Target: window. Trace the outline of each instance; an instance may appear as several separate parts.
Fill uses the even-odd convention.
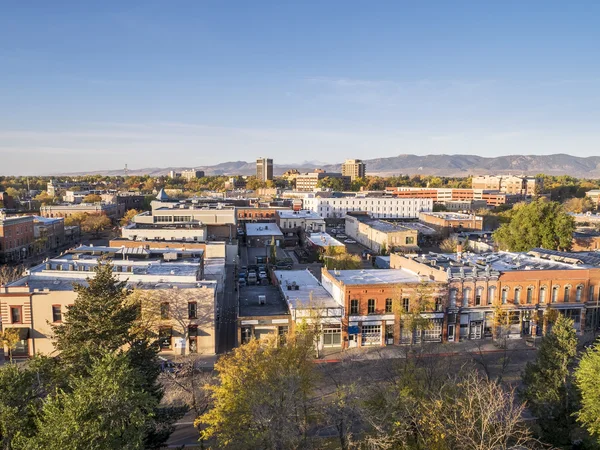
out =
[[[172,345],[172,327],[160,327],[159,330],[159,345],[161,350],[170,350]]]
[[[547,288],[544,286],[543,285],[540,289],[539,296],[539,303],[545,303],[546,301]]]
[[[475,303],[476,306],[480,306],[481,304],[481,299],[483,291],[483,289],[482,287],[478,287],[476,290]]]
[[[387,298],[389,299],[386,299],[385,308],[385,312],[388,313],[392,313],[393,311],[393,302],[391,298]]]
[[[188,319],[197,319],[197,302],[188,302]]]
[[[527,296],[526,301],[529,305],[530,304],[533,302],[533,286],[532,288],[531,286],[527,288]]]
[[[565,286],[564,291],[564,302],[569,302],[570,300],[570,286]]]
[[[471,301],[471,288],[467,288],[463,289],[463,307],[468,307]]]
[[[514,304],[520,304],[521,300],[520,298],[521,294],[521,289],[520,287],[516,287],[514,293]]]
[[[405,312],[409,312],[410,306],[410,299],[408,298],[404,298],[402,299],[403,303],[403,311]]]
[[[188,328],[189,351],[191,353],[197,353],[197,345],[198,327],[195,325],[189,325]]]
[[[160,311],[161,319],[168,319],[170,318],[169,309],[169,303],[167,302],[163,302],[160,306]]]
[[[452,289],[451,288],[449,297],[450,303],[450,307],[456,307],[456,303],[457,291],[456,289]]]
[[[11,306],[10,308],[11,322],[12,323],[22,323],[22,306]]]
[[[350,314],[358,314],[359,307],[359,303],[357,299],[353,299],[351,300],[350,309]]]
[[[59,322],[63,321],[62,320],[61,306],[59,305],[53,305],[52,308],[52,320],[54,323]]]
[[[504,287],[502,290],[501,298],[502,304],[506,304],[508,299],[508,288]]]
[[[490,286],[488,289],[488,295],[487,304],[489,305],[493,304],[494,299],[495,297],[496,287],[494,286]]]
[[[552,291],[552,296],[551,301],[552,303],[556,303],[558,299],[558,293],[559,287],[557,286],[553,286]]]
[[[410,237],[406,237],[406,244],[409,245],[414,244],[414,237],[412,236],[408,236]]]
[[[443,311],[443,307],[442,298],[438,297],[436,298],[435,299],[435,311]]]
[[[576,289],[576,294],[575,301],[577,302],[581,302],[582,293],[583,289],[583,287],[582,285],[578,285]]]
[[[368,314],[374,314],[375,312],[375,299],[368,299]]]
[[[594,287],[592,284],[589,288],[589,294],[588,301],[593,301],[594,297]]]

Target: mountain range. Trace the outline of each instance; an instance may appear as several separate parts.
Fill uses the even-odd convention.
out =
[[[495,157],[487,157],[472,155],[420,155],[402,154],[398,156],[365,160],[368,175],[379,175],[383,176],[424,174],[429,175],[458,177],[462,176],[488,174],[528,174],[569,175],[581,178],[600,178],[600,156],[582,157],[565,154],[541,155],[511,155]],[[204,170],[207,175],[251,175],[256,173],[255,162],[233,161],[205,167],[196,167],[196,169]],[[341,172],[341,164],[326,164],[310,162],[295,164],[274,165],[274,175],[280,175],[290,168],[305,172],[320,168],[329,172]],[[190,167],[129,169],[129,175],[142,175],[146,174],[154,176],[165,175],[171,170],[180,171]],[[104,175],[124,175],[124,170],[120,169],[91,172],[79,172],[65,175],[99,174]]]

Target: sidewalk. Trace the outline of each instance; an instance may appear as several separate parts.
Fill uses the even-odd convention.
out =
[[[508,340],[506,349],[502,348],[498,343],[488,340],[470,341],[466,341],[455,343],[432,343],[416,344],[411,347],[408,345],[393,345],[382,347],[377,346],[371,347],[365,347],[342,350],[329,348],[322,350],[321,355],[317,362],[339,362],[343,360],[349,360],[358,361],[362,360],[406,358],[408,355],[418,357],[434,357],[432,356],[444,357],[474,353],[501,353],[507,351],[524,351],[535,350],[535,348],[527,344],[524,339]]]

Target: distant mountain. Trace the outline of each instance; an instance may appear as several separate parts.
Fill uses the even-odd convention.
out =
[[[583,158],[566,154],[540,155],[512,155],[489,158],[473,155],[415,155],[403,154],[393,157],[364,160],[367,165],[367,174],[388,176],[402,174],[407,175],[422,174],[442,176],[460,176],[507,173],[518,174],[534,174],[543,173],[551,175],[569,175],[582,178],[600,178],[600,157],[596,156]],[[254,175],[256,171],[255,162],[236,161],[220,163],[216,165],[196,168],[205,171],[207,175]],[[294,168],[302,172],[311,171],[318,167],[330,172],[339,172],[342,164],[321,165],[310,161],[298,164],[274,165],[275,175],[280,175],[287,170]],[[180,171],[189,167],[170,167],[168,168],[150,168],[129,170],[129,175],[141,175],[146,174],[154,176],[165,175],[171,170]],[[123,169],[93,172],[83,172],[69,175],[97,174],[106,175],[124,175]]]

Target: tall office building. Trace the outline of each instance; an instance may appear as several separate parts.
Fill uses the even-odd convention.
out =
[[[256,162],[256,175],[258,180],[263,181],[273,180],[273,160],[266,158],[259,158]]]
[[[342,175],[350,177],[353,182],[357,178],[361,178],[365,177],[366,169],[366,164],[362,160],[354,159],[350,159],[345,161],[342,165]]]

